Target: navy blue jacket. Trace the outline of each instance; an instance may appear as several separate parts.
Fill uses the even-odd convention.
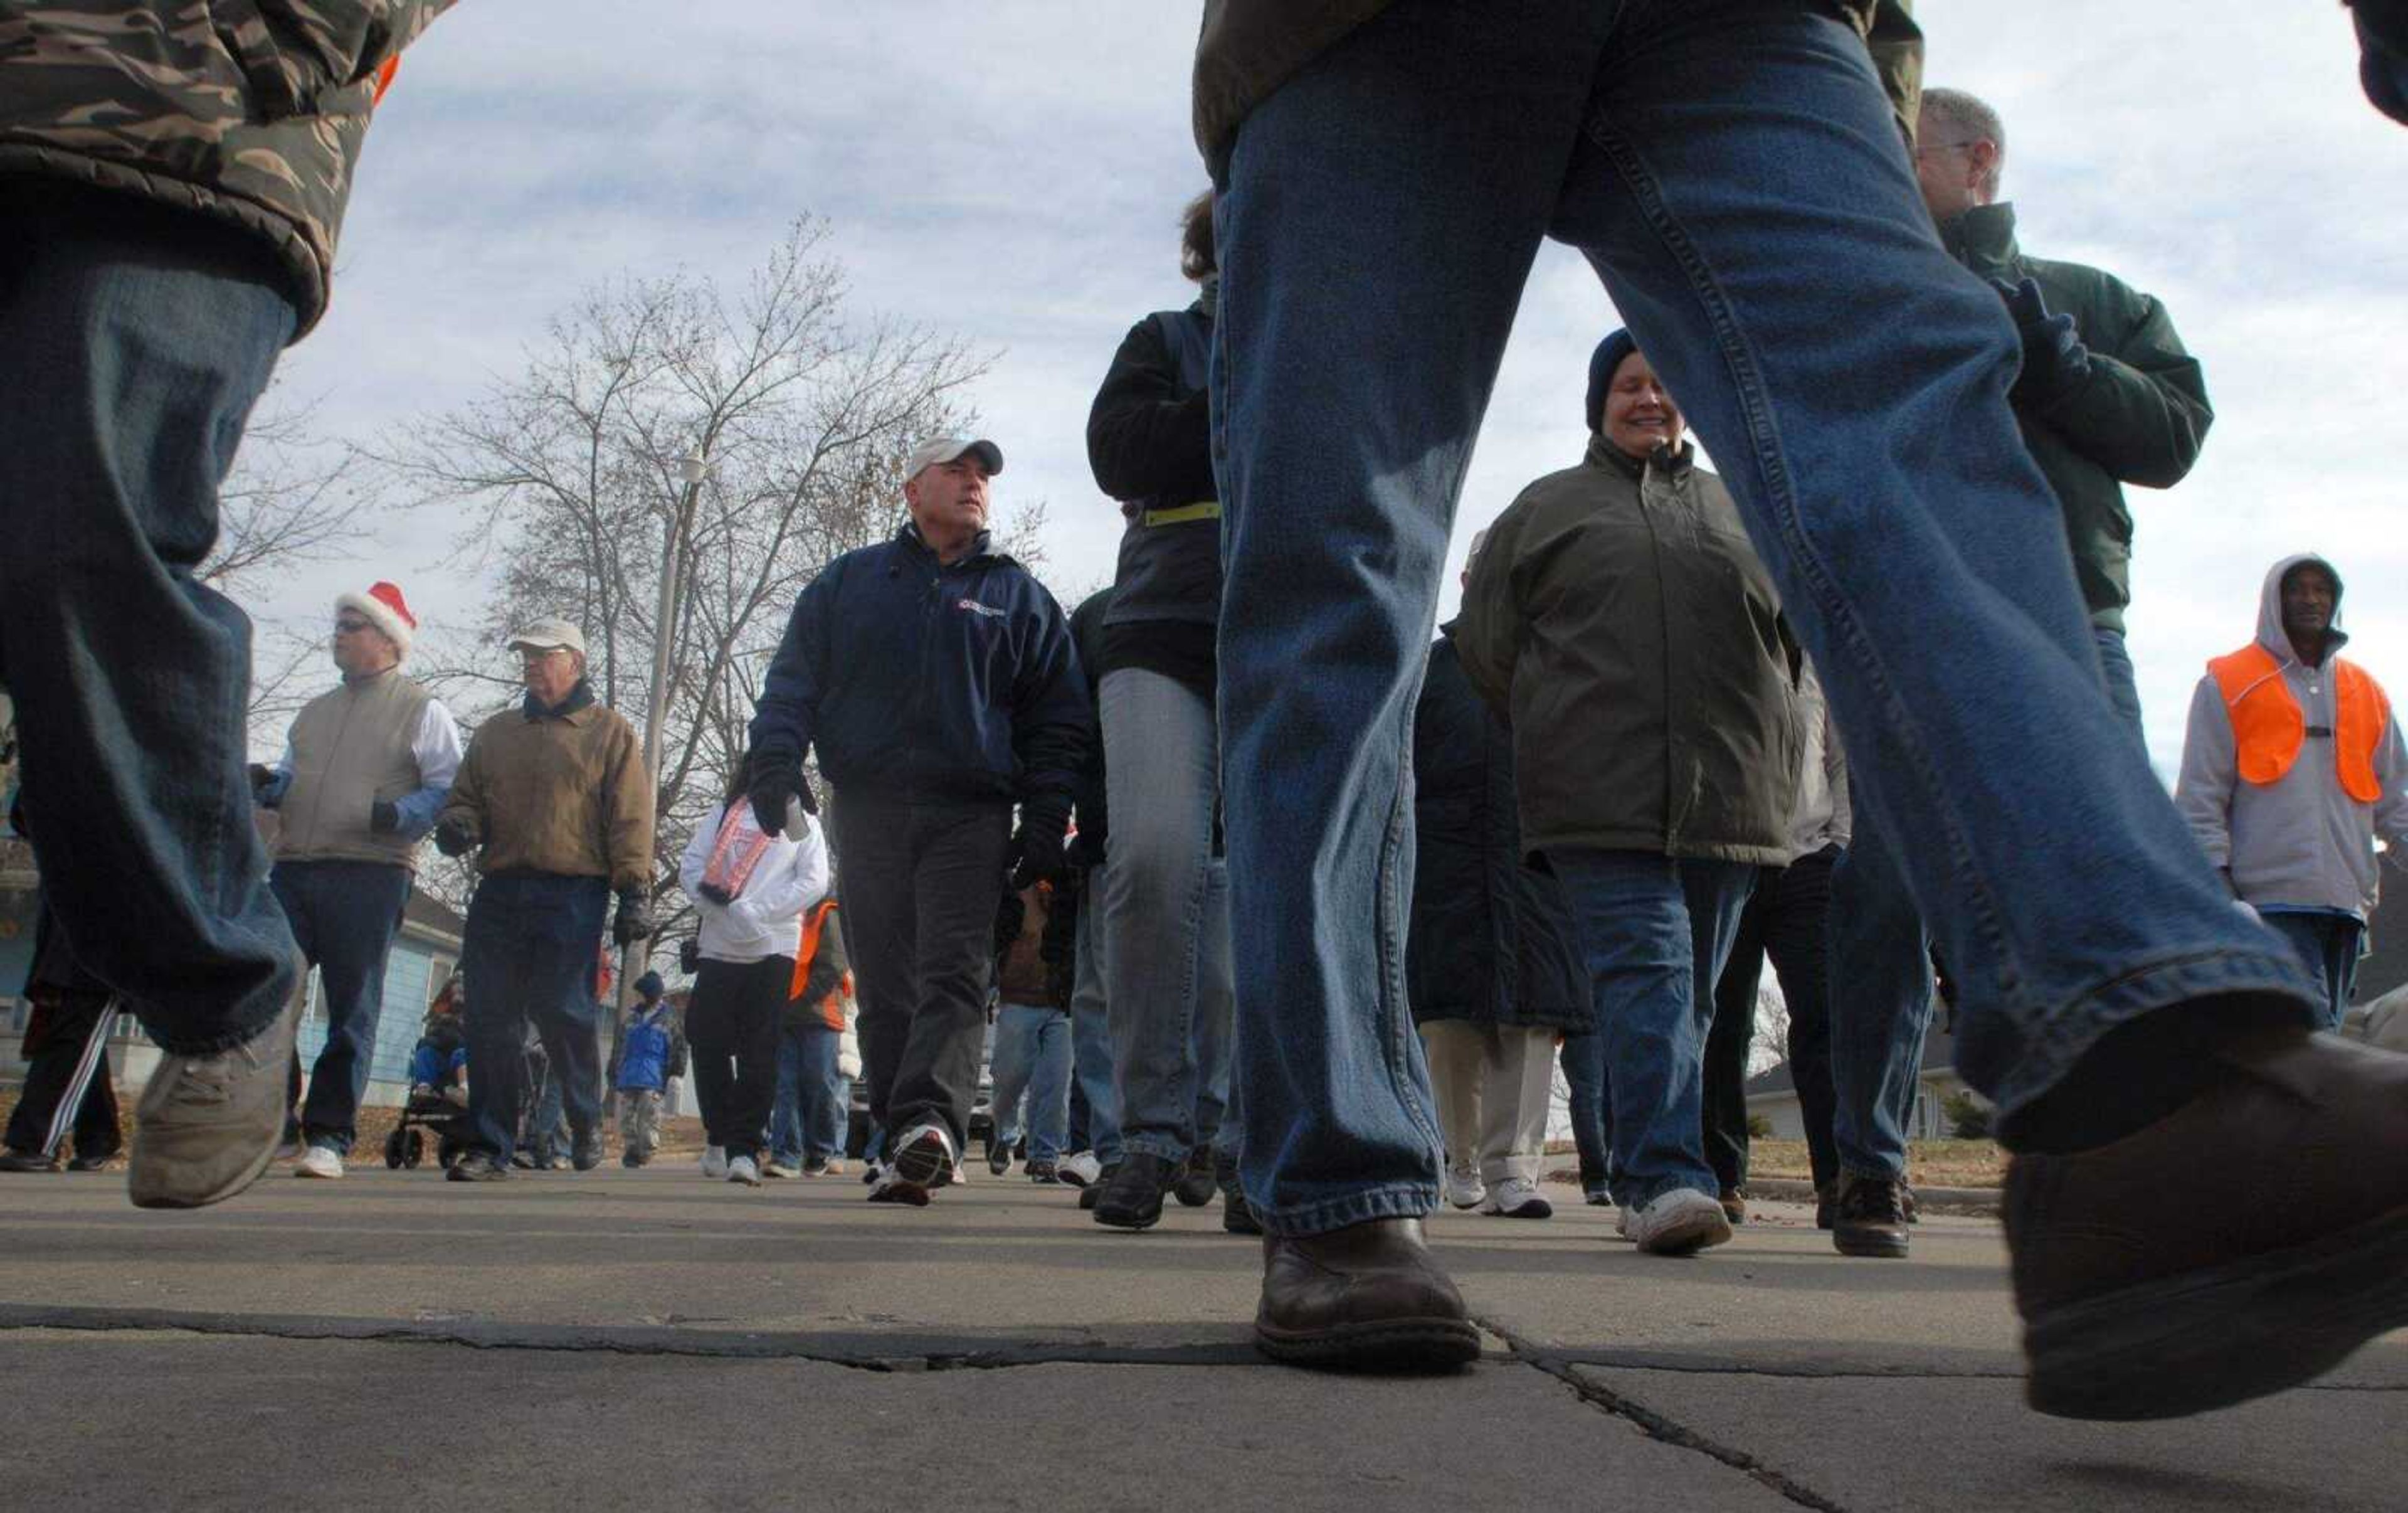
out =
[[[908,523],[892,540],[838,556],[800,595],[757,703],[749,737],[754,760],[799,759],[816,746],[821,771],[838,790],[874,791],[908,798],[1018,801],[1069,809],[1095,730],[1092,707],[1065,615],[1050,593],[1010,557],[992,551],[983,533],[967,556],[946,568]]]

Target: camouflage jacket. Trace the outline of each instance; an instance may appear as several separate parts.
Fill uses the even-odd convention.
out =
[[[1205,0],[1193,81],[1193,110],[1195,137],[1217,182],[1222,175],[1231,137],[1243,117],[1297,70],[1347,33],[1387,8],[1394,0]],[[1918,111],[1923,55],[1923,37],[1913,17],[1913,0],[1810,0],[1836,11],[1864,33],[1878,74],[1910,141]]]
[[[287,269],[298,315],[294,339],[311,328],[324,310],[337,232],[383,70],[452,0],[0,0],[0,176],[42,175],[133,194],[228,221],[269,240]]]

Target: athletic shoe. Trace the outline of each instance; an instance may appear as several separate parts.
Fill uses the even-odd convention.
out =
[[[760,1174],[763,1178],[777,1179],[792,1179],[800,1175],[800,1168],[782,1160],[774,1158],[761,1164]]]
[[[707,1146],[699,1161],[701,1174],[707,1179],[717,1180],[723,1179],[727,1175],[729,1163],[724,1146],[711,1145]]]
[[[1484,1215],[1526,1219],[1541,1219],[1552,1218],[1553,1205],[1539,1190],[1537,1184],[1526,1177],[1507,1177],[1491,1188],[1478,1211]]]
[[[1746,1208],[1743,1190],[1735,1189],[1720,1193],[1718,1202],[1730,1224],[1736,1227],[1744,1224],[1746,1219]]]
[[[1057,1166],[1057,1180],[1065,1184],[1083,1189],[1099,1180],[1102,1171],[1101,1161],[1090,1151],[1081,1151],[1063,1160]]]
[[[458,1182],[483,1182],[506,1180],[512,1176],[509,1165],[495,1161],[490,1153],[480,1150],[472,1150],[463,1154],[446,1172],[447,1180]]]
[[[1629,1217],[1629,1235],[1642,1253],[1684,1257],[1729,1241],[1732,1230],[1717,1198],[1693,1189],[1676,1188],[1662,1193]]]
[[[929,1202],[928,1190],[921,1186],[905,1181],[896,1172],[882,1172],[867,1192],[867,1202],[925,1207]]]
[[[885,1170],[884,1164],[880,1159],[867,1159],[865,1162],[861,1180],[866,1185],[874,1186],[882,1179]]]
[[[1034,1184],[1050,1185],[1058,1181],[1058,1168],[1055,1162],[1039,1160],[1033,1160],[1027,1163],[1025,1170],[1029,1180]]]
[[[49,1156],[36,1151],[10,1149],[0,1155],[0,1173],[53,1173],[62,1169],[55,1156]]]
[[[115,1160],[117,1152],[106,1154],[84,1155],[79,1153],[66,1163],[66,1170],[71,1173],[88,1173],[105,1170]]]
[[[1585,1190],[1584,1194],[1584,1202],[1589,1205],[1606,1207],[1617,1206],[1609,1189],[1601,1187]]]
[[[924,1201],[926,1194],[961,1179],[952,1136],[941,1124],[924,1120],[908,1129],[896,1145],[892,1173],[896,1184],[919,1189]]]
[[[1855,1173],[1842,1173],[1834,1208],[1833,1241],[1838,1253],[1853,1257],[1903,1259],[1909,1254],[1910,1239],[1904,1196],[1906,1186],[1902,1180],[1871,1176]]]
[[[128,1191],[136,1206],[187,1208],[214,1203],[246,1189],[268,1166],[288,1113],[285,1081],[292,1059],[301,1001],[297,993],[260,1032],[242,1045],[204,1055],[163,1054],[137,1104]]]
[[[324,1179],[338,1179],[344,1175],[344,1164],[342,1155],[330,1146],[312,1144],[303,1155],[294,1168],[295,1177]]]
[[[594,1170],[601,1164],[604,1154],[603,1141],[598,1131],[591,1131],[574,1139],[569,1164],[579,1173]]]
[[[727,1179],[730,1183],[751,1187],[761,1186],[762,1175],[754,1158],[747,1155],[738,1155],[729,1160],[727,1166]]]
[[[1461,1210],[1470,1210],[1479,1207],[1487,1196],[1484,1183],[1477,1171],[1465,1172],[1449,1169],[1445,1174],[1445,1196],[1451,1205]]]
[[[841,1174],[843,1169],[841,1162],[832,1160],[826,1158],[815,1157],[806,1159],[800,1170],[801,1176],[813,1178],[832,1174]]]
[[[986,1154],[986,1163],[991,1174],[1000,1176],[1008,1173],[1013,1158],[1011,1146],[1006,1144],[996,1143],[989,1145]]]

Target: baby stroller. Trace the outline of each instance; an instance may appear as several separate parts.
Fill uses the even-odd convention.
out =
[[[421,1039],[411,1057],[411,1085],[394,1130],[386,1137],[383,1155],[388,1169],[415,1168],[423,1162],[427,1132],[434,1132],[438,1165],[447,1170],[468,1145],[473,1131],[466,1104],[466,1087],[458,1078],[466,1065],[465,1034],[458,1019],[465,984],[456,973],[429,1007]]]
[[[384,1143],[384,1160],[388,1169],[415,1168],[423,1162],[427,1133],[434,1133],[438,1165],[447,1170],[466,1147],[472,1128],[467,1109],[438,1091],[413,1089],[403,1104],[398,1122]]]

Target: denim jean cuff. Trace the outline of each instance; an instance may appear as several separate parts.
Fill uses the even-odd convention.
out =
[[[287,995],[279,995],[251,1017],[231,1023],[208,1034],[186,1035],[165,1031],[136,1014],[146,1033],[166,1054],[182,1057],[205,1057],[238,1047],[266,1033],[285,1007]]]
[[[1172,1135],[1146,1133],[1125,1134],[1121,1138],[1124,1155],[1150,1154],[1175,1164],[1185,1162],[1193,1146]]]
[[[307,1145],[323,1146],[335,1150],[338,1155],[349,1156],[355,1143],[355,1131],[349,1130],[336,1130],[304,1126],[304,1140]]]
[[[1621,1203],[1635,1210],[1642,1209],[1668,1192],[1684,1189],[1699,1191],[1710,1199],[1718,1199],[1718,1193],[1710,1177],[1703,1185],[1694,1178],[1679,1176],[1659,1177],[1650,1184],[1626,1187],[1616,1195]]]
[[[1841,1162],[1838,1174],[1841,1181],[1853,1177],[1885,1182],[1905,1180],[1905,1168],[1902,1160],[1894,1166],[1885,1168],[1880,1165],[1843,1159]]]
[[[1425,1217],[1438,1208],[1440,1195],[1435,1184],[1399,1183],[1360,1189],[1340,1197],[1282,1209],[1254,1208],[1257,1217],[1268,1233],[1290,1236],[1312,1236],[1378,1219]]]

